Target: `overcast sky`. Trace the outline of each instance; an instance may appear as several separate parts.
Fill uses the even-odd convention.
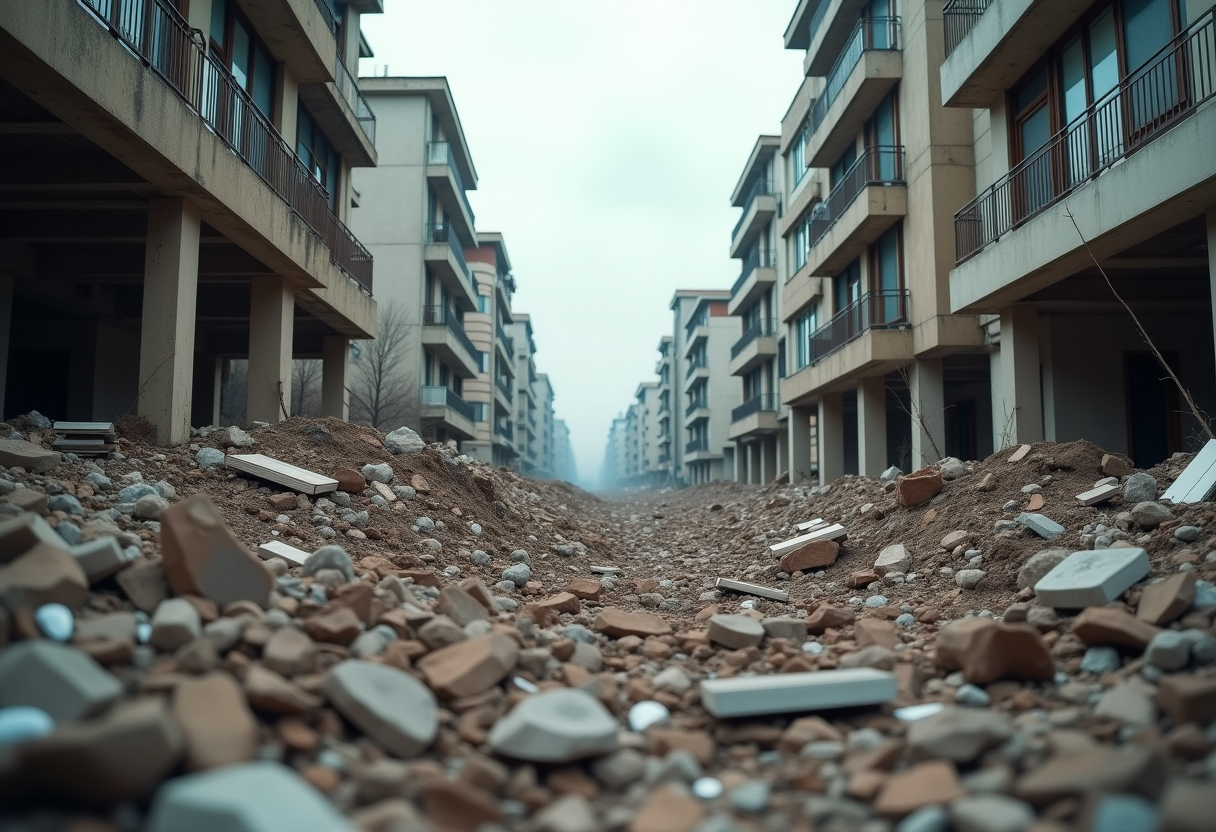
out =
[[[376,57],[362,60],[360,73],[448,77],[479,178],[479,189],[470,195],[479,231],[502,231],[518,282],[512,309],[532,314],[539,371],[549,373],[555,389],[557,415],[569,424],[581,483],[593,485],[599,473],[611,420],[631,404],[639,382],[653,380],[659,337],[671,332],[670,298],[677,288],[731,288],[740,264],[728,256],[729,236],[740,212],[729,205],[730,194],[758,134],[780,132],[780,121],[800,83],[802,53],[783,49],[782,35],[796,0],[387,0],[385,14],[363,16],[363,29]]]

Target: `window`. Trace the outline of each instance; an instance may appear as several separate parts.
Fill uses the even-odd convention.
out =
[[[801,369],[811,364],[811,351],[812,337],[818,329],[817,316],[817,303],[796,319],[795,331],[796,343],[795,367]]]
[[[790,158],[791,172],[791,179],[796,187],[801,182],[807,171],[805,152],[810,131],[809,118],[803,121],[800,131],[794,142]]]
[[[249,94],[258,110],[268,119],[272,117],[276,64],[270,52],[256,36],[248,22],[236,8],[235,0],[213,0],[211,10],[210,35],[212,51],[219,56],[239,87]]]
[[[890,324],[900,320],[905,316],[902,293],[902,278],[900,264],[900,228],[898,225],[885,233],[870,249],[870,291],[876,293],[875,298],[878,302],[870,306],[871,324],[878,325]]]
[[[796,272],[806,265],[809,251],[809,232],[810,218],[809,213],[798,221],[793,241],[793,259],[795,266],[794,271]]]
[[[298,111],[297,124],[297,154],[319,183],[327,189],[330,208],[335,210],[338,180],[339,156],[303,105],[301,104]]]

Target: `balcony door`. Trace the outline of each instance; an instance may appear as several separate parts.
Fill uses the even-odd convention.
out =
[[[906,318],[906,310],[904,306],[901,260],[901,240],[900,227],[896,226],[889,230],[871,247],[869,255],[870,277],[869,284],[872,300],[869,311],[871,326],[884,327],[904,322]]]
[[[896,47],[893,5],[893,0],[870,0],[866,9],[866,16],[868,20],[868,36],[869,42],[866,48],[880,50],[888,50]]]
[[[872,162],[873,168],[867,172],[870,178],[883,182],[891,182],[903,179],[902,172],[897,169],[898,154],[895,149],[899,144],[897,88],[891,90],[878,106],[866,127],[866,135],[869,147],[877,150]]]

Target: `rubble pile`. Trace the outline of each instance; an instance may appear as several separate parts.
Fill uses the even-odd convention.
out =
[[[1087,443],[1022,445],[981,462],[946,461],[919,473],[843,478],[828,486],[719,484],[597,498],[564,484],[531,481],[423,443],[407,429],[386,435],[338,421],[293,419],[275,426],[200,431],[191,446],[156,447],[137,425],[119,423],[118,453],[88,460],[50,450],[56,434],[30,415],[0,429],[0,828],[20,830],[495,832],[870,830],[880,832],[1212,829],[1216,798],[1216,524],[1212,503],[1171,504],[1160,497],[1189,462],[1183,455],[1145,473]],[[338,489],[306,495],[231,469],[227,453],[258,454],[336,482]]]

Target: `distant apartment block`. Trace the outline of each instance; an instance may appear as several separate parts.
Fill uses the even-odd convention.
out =
[[[509,427],[513,422],[513,412],[496,384],[496,375],[502,367],[513,372],[514,360],[513,341],[505,332],[513,321],[511,303],[516,284],[502,234],[495,232],[479,232],[477,249],[465,252],[478,286],[478,310],[464,316],[470,337],[481,356],[479,373],[465,384],[468,399],[475,409],[477,437],[462,444],[462,450],[473,457],[496,466],[515,466],[518,460],[514,437]]]
[[[334,4],[304,0],[264,3],[103,0],[0,3],[0,73],[4,101],[0,119],[7,157],[0,208],[0,416],[37,410],[55,419],[111,420],[135,411],[155,424],[159,442],[185,443],[192,427],[219,423],[220,391],[235,358],[248,363],[245,421],[280,422],[291,399],[293,357],[323,360],[322,409],[326,415],[345,417],[349,343],[377,335],[371,255],[349,227],[353,172],[377,164],[377,117],[353,80],[359,57],[371,55],[359,31],[361,14],[383,11],[379,0]]]

